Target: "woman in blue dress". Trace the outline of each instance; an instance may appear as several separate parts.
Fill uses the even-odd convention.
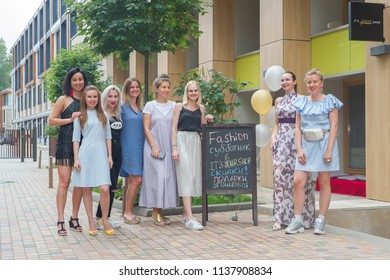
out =
[[[143,150],[145,138],[143,123],[143,116],[141,108],[142,101],[141,86],[140,81],[134,78],[128,78],[125,82],[123,87],[122,94],[123,105],[121,106],[122,112],[123,127],[121,136],[122,150],[122,165],[120,173],[120,177],[126,177],[125,182],[127,187],[126,196],[125,194],[126,201],[123,218],[124,222],[128,224],[136,224],[140,223],[141,219],[133,213],[134,204],[138,191],[142,181],[143,167]]]
[[[292,103],[297,110],[296,121],[296,138],[297,158],[294,175],[294,210],[295,216],[284,232],[289,234],[293,234],[304,231],[302,212],[304,204],[304,188],[307,178],[308,172],[318,172],[318,179],[320,187],[319,210],[319,215],[314,224],[314,234],[320,235],[325,234],[325,217],[329,207],[331,195],[330,178],[331,172],[339,170],[339,157],[337,143],[338,111],[343,105],[333,94],[323,94],[324,79],[320,71],[316,68],[311,70],[306,74],[305,79],[308,91],[310,95],[301,97]]]
[[[92,187],[98,186],[100,191],[100,203],[102,211],[102,224],[107,235],[114,235],[115,231],[108,222],[108,215],[110,200],[109,192],[111,183],[110,170],[113,164],[111,146],[111,131],[108,118],[101,105],[101,99],[99,90],[94,86],[87,86],[84,91],[81,99],[80,106],[81,115],[74,120],[73,140],[74,158],[74,173],[72,179],[72,183],[75,188],[81,188],[84,204],[88,218],[89,226],[89,235],[96,236],[97,232],[95,221],[93,215]],[[83,137],[81,147],[80,144],[81,136]]]

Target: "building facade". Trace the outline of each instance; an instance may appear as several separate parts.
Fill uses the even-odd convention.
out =
[[[368,0],[359,2],[375,2],[384,4],[385,42],[349,41],[348,10],[348,0],[204,0],[215,3],[207,14],[198,18],[202,35],[197,41],[195,46],[185,51],[178,51],[174,54],[165,52],[155,55],[150,67],[150,81],[162,72],[170,75],[174,88],[178,83],[181,74],[206,69],[214,69],[220,71],[226,76],[251,83],[237,95],[242,104],[235,113],[240,122],[268,123],[267,119],[258,115],[251,107],[251,96],[257,89],[267,89],[264,79],[264,74],[271,65],[278,65],[297,74],[299,92],[305,94],[304,74],[313,67],[319,68],[325,76],[325,92],[331,92],[345,104],[339,113],[338,138],[342,172],[366,175],[366,188],[367,198],[385,201],[390,201],[390,180],[383,175],[390,165],[390,153],[387,147],[389,132],[387,119],[390,101],[387,93],[390,89],[389,73],[390,59],[387,55],[376,57],[370,55],[370,48],[386,43],[390,39],[389,34],[390,0]],[[46,122],[51,107],[42,88],[42,75],[49,67],[59,48],[69,48],[73,41],[77,41],[77,28],[71,21],[69,15],[64,14],[64,5],[62,0],[45,0],[42,4],[12,49],[14,66],[12,74],[14,126],[27,126],[35,125],[40,129],[39,136],[43,138],[43,126]],[[143,56],[131,52],[128,73],[116,74],[115,60],[111,57],[105,60],[105,70],[108,76],[116,76],[117,84],[122,84],[125,76],[138,77],[143,82]],[[261,186],[272,187],[272,154],[266,146],[261,152],[259,167]],[[283,93],[272,92],[274,99]]]

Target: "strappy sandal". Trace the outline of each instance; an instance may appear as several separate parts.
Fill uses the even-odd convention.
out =
[[[62,221],[60,222],[59,220],[57,223],[57,227],[59,225],[61,225],[61,229],[58,229],[58,235],[61,236],[67,236],[67,231],[64,226],[64,223],[66,222]]]
[[[273,231],[276,231],[281,230],[281,224],[279,222],[275,222],[272,228]]]
[[[124,222],[128,224],[137,224],[141,222],[141,221],[140,217],[139,217],[135,215],[128,216],[124,215],[123,218]]]
[[[82,227],[79,223],[79,219],[77,218],[72,218],[72,216],[71,216],[69,221],[69,225],[70,229],[76,231],[80,232],[82,231]],[[72,222],[75,221],[76,223],[76,225]]]

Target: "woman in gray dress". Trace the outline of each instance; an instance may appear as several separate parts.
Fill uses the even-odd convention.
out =
[[[74,158],[74,172],[72,182],[75,188],[82,188],[83,198],[84,204],[88,218],[89,226],[89,235],[96,236],[97,234],[96,226],[93,214],[92,187],[99,186],[100,194],[100,202],[102,213],[102,222],[106,235],[114,235],[115,232],[108,221],[108,215],[110,200],[110,194],[109,196],[111,182],[110,173],[110,169],[113,165],[111,146],[111,131],[108,118],[104,112],[101,103],[100,91],[94,86],[87,86],[81,98],[80,106],[81,116],[74,120],[73,140]],[[79,147],[81,136],[83,137],[83,143]]]
[[[176,183],[175,164],[173,160],[171,151],[172,147],[171,136],[172,121],[175,102],[168,100],[171,84],[168,75],[162,75],[154,80],[154,89],[156,93],[156,99],[152,101],[147,102],[143,111],[143,120],[146,139],[144,145],[144,161],[142,186],[140,194],[140,206],[153,208],[153,212],[152,217],[156,225],[163,226],[169,223],[169,219],[162,214],[162,208],[168,208],[177,206],[178,199]]]

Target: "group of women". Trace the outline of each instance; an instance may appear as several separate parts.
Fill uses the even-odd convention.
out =
[[[183,222],[187,229],[203,230],[202,225],[193,218],[191,208],[191,197],[201,195],[201,183],[200,134],[203,124],[214,119],[211,115],[205,116],[205,109],[203,105],[199,85],[192,80],[187,84],[182,103],[176,103],[169,100],[171,83],[168,76],[163,74],[156,78],[153,84],[156,98],[142,106],[141,84],[136,78],[130,78],[125,81],[122,92],[114,85],[107,87],[101,95],[98,88],[88,84],[86,75],[81,69],[75,68],[68,71],[63,84],[63,94],[56,102],[48,121],[50,126],[60,126],[60,131],[57,144],[56,159],[59,181],[56,199],[58,216],[57,229],[60,236],[67,236],[64,213],[69,185],[73,185],[72,198],[72,214],[69,220],[69,229],[81,232],[83,228],[79,223],[78,214],[81,203],[83,199],[88,219],[89,235],[96,236],[101,229],[108,235],[113,235],[120,224],[110,217],[114,196],[117,186],[118,176],[124,177],[127,188],[126,201],[123,218],[124,222],[130,224],[137,224],[142,221],[133,211],[134,203],[141,185],[139,206],[153,208],[152,219],[157,226],[169,225],[169,218],[163,215],[162,209],[178,206],[178,195],[183,196]],[[93,216],[92,187],[99,187],[100,199],[95,216]]]
[[[339,158],[336,138],[338,121],[338,111],[343,105],[333,94],[323,94],[324,79],[319,69],[313,68],[305,76],[305,81],[309,95],[305,96],[297,94],[297,83],[295,74],[291,72],[283,73],[281,80],[281,86],[285,92],[284,96],[276,99],[275,104],[276,119],[271,140],[271,148],[273,152],[274,192],[273,198],[274,202],[273,214],[274,218],[273,230],[279,230],[284,226],[287,234],[303,233],[304,229],[314,226],[314,234],[320,235],[325,234],[325,218],[330,204],[331,192],[330,182],[331,172],[339,170]],[[314,190],[312,182],[311,172],[317,172],[320,189],[319,206],[319,215],[315,220],[315,205]]]

